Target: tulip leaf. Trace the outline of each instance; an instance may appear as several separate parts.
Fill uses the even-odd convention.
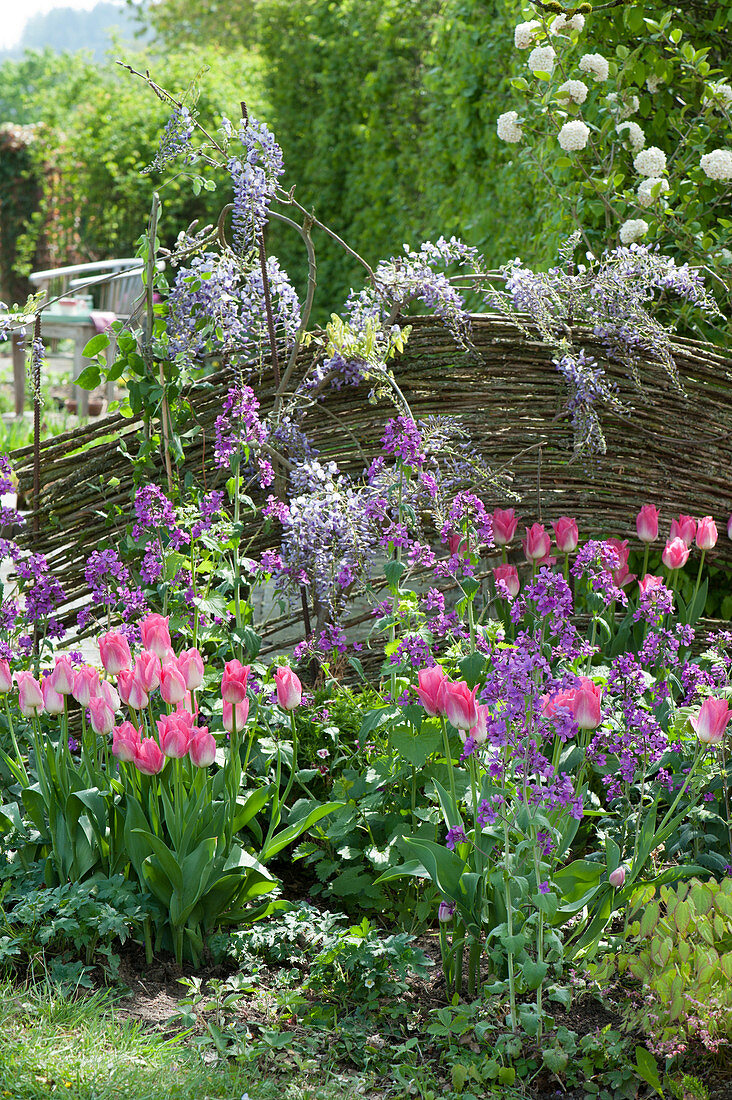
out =
[[[181,868],[168,846],[158,837],[148,830],[144,829],[136,829],[132,831],[142,836],[147,840],[163,871],[169,880],[173,889],[180,893],[183,889],[183,881]]]
[[[275,855],[299,837],[304,831],[327,815],[343,807],[344,803],[338,802],[333,802],[319,805],[305,817],[286,827],[272,837],[259,854],[260,862],[265,863]]]

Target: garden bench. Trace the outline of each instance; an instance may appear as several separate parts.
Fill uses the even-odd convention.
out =
[[[82,351],[90,339],[100,331],[106,331],[113,320],[128,320],[143,292],[142,278],[143,264],[139,257],[101,261],[34,272],[28,278],[36,289],[45,291],[47,300],[59,299],[41,312],[41,335],[43,339],[70,339],[74,341],[73,366],[73,380],[77,379],[86,364]],[[24,403],[25,372],[24,349],[27,337],[18,341],[13,358],[16,415],[22,414]],[[88,416],[88,392],[75,385],[74,392],[79,415]],[[106,354],[112,354],[114,345],[110,344]],[[109,383],[107,398],[112,396]]]

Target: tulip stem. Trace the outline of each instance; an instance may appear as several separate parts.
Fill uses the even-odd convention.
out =
[[[701,549],[701,556],[694,591],[688,611],[690,614],[693,609],[698,591],[699,591],[706,552],[706,549]]]
[[[729,782],[727,772],[727,766],[725,742],[723,738],[721,745],[722,765],[722,786],[726,811],[728,835],[730,851],[732,852],[732,817],[730,813],[729,786]]]
[[[290,715],[292,734],[292,757],[290,774],[286,788],[281,800],[281,804],[285,804],[292,788],[297,768],[297,748],[298,744],[296,723],[294,709],[291,709]]]
[[[27,771],[19,747],[16,737],[9,704],[8,696],[6,693],[5,698],[5,708],[8,722],[9,730],[15,752],[18,765],[27,786],[29,785],[29,780]]]
[[[452,755],[449,743],[449,738],[445,716],[441,716],[442,725],[443,743],[449,779],[450,790],[455,811],[457,812],[457,802]]]
[[[645,548],[643,562],[640,579],[642,580],[647,574],[648,563],[649,557],[650,547],[650,543],[646,541],[645,544]]]

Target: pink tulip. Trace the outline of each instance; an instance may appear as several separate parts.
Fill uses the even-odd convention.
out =
[[[0,694],[6,694],[13,690],[13,680],[8,661],[4,659],[0,659]]]
[[[624,884],[626,876],[626,871],[625,867],[621,865],[611,872],[608,877],[611,885],[616,889],[620,889]]]
[[[104,699],[113,712],[120,710],[120,697],[117,691],[112,684],[105,680],[101,680],[99,687],[99,697]]]
[[[279,704],[284,710],[291,711],[301,704],[302,698],[302,685],[296,674],[288,666],[281,666],[276,669],[275,675],[277,698]]]
[[[177,659],[177,665],[185,681],[186,687],[189,691],[198,689],[202,686],[204,677],[204,665],[202,657],[198,649],[192,648],[181,652]]]
[[[160,748],[154,738],[149,737],[141,739],[140,744],[135,747],[133,759],[135,765],[140,772],[147,775],[155,775],[161,771],[165,762],[165,758]]]
[[[636,518],[636,525],[638,537],[641,541],[648,543],[655,541],[658,536],[658,526],[659,510],[653,505],[650,504],[642,506]]]
[[[689,548],[682,538],[678,537],[674,537],[667,542],[662,555],[662,562],[669,570],[675,570],[683,567],[689,559]]]
[[[534,523],[531,528],[526,528],[526,538],[522,540],[522,544],[527,561],[531,564],[537,563],[548,557],[551,547],[551,539],[549,535],[542,524]]]
[[[572,553],[576,548],[578,544],[578,527],[575,519],[568,517],[559,517],[561,518],[552,524],[555,536],[556,545],[559,551],[565,554]]]
[[[647,592],[652,591],[664,586],[664,580],[662,577],[649,574],[646,574],[643,578],[638,581],[641,595],[645,595]]]
[[[467,549],[466,540],[462,534],[458,533],[452,533],[447,538],[447,544],[451,555],[454,556],[459,553],[464,558]]]
[[[168,627],[169,617],[156,614],[149,614],[140,624],[141,637],[144,648],[151,651],[157,655],[161,661],[169,656],[171,648],[171,640]]]
[[[137,658],[134,668],[135,678],[144,692],[149,695],[160,686],[161,662],[157,654],[144,650]]]
[[[497,587],[497,591],[501,594],[497,584],[501,582],[507,590],[510,597],[515,599],[520,589],[520,584],[516,566],[505,564],[493,568],[493,572]]]
[[[72,694],[74,684],[75,672],[70,659],[66,654],[55,658],[55,667],[51,674],[52,685],[55,690],[64,695]]]
[[[209,766],[214,762],[216,753],[216,743],[214,738],[210,733],[207,727],[195,728],[189,746],[189,753],[192,763],[199,768],[205,768]]]
[[[110,632],[99,636],[99,647],[102,664],[108,674],[116,676],[120,671],[131,668],[132,660],[129,644],[126,637],[122,633]]]
[[[45,712],[52,715],[59,715],[64,713],[65,707],[65,696],[54,689],[51,680],[51,676],[46,676],[41,682],[41,688]]]
[[[75,672],[74,677],[72,695],[82,707],[88,707],[90,698],[98,696],[100,682],[98,670],[90,666],[84,666]]]
[[[546,695],[542,697],[542,706],[541,713],[543,717],[552,718],[561,710],[574,714],[573,706],[576,693],[574,689],[566,690],[560,690],[551,695]]]
[[[446,715],[444,695],[447,678],[443,669],[440,665],[418,670],[418,680],[419,686],[415,688],[417,694],[428,716],[433,717]]]
[[[453,684],[448,681],[445,685],[444,692],[444,703],[447,720],[457,729],[471,730],[469,729],[478,723],[479,717],[476,701],[477,685],[471,691],[463,680]]]
[[[241,731],[246,724],[249,712],[249,698],[244,698],[240,703],[234,704],[224,701],[223,708],[223,727],[230,734],[234,732],[234,717],[236,720],[236,727],[237,731]]]
[[[182,714],[175,713],[170,715],[164,715],[157,722],[157,727],[160,747],[165,756],[178,759],[186,755],[190,743],[193,726],[182,718]]]
[[[478,704],[476,707],[478,717],[476,723],[470,727],[468,734],[475,744],[480,745],[484,744],[487,739],[487,721],[489,714],[489,707],[485,704]]]
[[[136,751],[141,747],[141,733],[131,722],[127,721],[114,728],[113,734],[112,753],[121,762],[129,763],[134,761]]]
[[[672,520],[670,528],[669,541],[678,538],[682,539],[688,548],[690,547],[695,538],[697,525],[695,519],[691,516],[680,514],[677,520]]]
[[[715,522],[711,516],[705,516],[698,521],[696,536],[696,543],[699,549],[706,551],[711,549],[715,546],[718,539],[718,531]]]
[[[136,710],[144,709],[149,704],[149,696],[144,690],[137,676],[130,670],[122,670],[118,675],[117,685],[122,702],[126,705]]]
[[[36,717],[41,714],[44,708],[42,689],[40,683],[35,679],[30,671],[17,671],[15,677],[19,691],[19,707],[24,717]]]
[[[175,705],[185,699],[186,691],[186,684],[183,676],[176,664],[163,664],[161,668],[160,679],[160,692],[164,701],[170,705]]]
[[[629,549],[628,540],[607,539],[606,544],[616,551],[620,561],[619,567],[611,571],[615,585],[619,588],[623,588],[637,578],[634,574],[630,574],[628,569]]]
[[[512,541],[516,533],[518,525],[518,517],[515,516],[515,509],[510,509],[504,510],[497,509],[493,512],[492,519],[494,544],[502,546]]]
[[[702,704],[698,715],[690,717],[690,722],[697,735],[699,741],[705,744],[716,745],[723,741],[726,728],[732,714],[727,701],[716,698],[706,698]]]
[[[99,735],[107,735],[114,729],[115,723],[114,712],[104,698],[91,696],[88,703],[91,726],[94,732]]]
[[[572,710],[579,729],[588,730],[596,730],[601,723],[601,705],[602,689],[591,680],[582,676],[580,687],[575,690],[572,706]]]
[[[237,659],[226,663],[222,679],[221,692],[224,701],[234,704],[242,702],[246,695],[247,682],[250,666],[243,666]]]

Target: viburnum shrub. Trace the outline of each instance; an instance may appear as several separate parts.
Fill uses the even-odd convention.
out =
[[[515,27],[515,47],[525,53],[525,73],[510,81],[521,102],[498,116],[496,130],[540,188],[550,187],[558,197],[565,224],[569,219],[581,228],[585,249],[594,254],[611,239],[624,246],[644,242],[715,273],[714,287],[728,303],[727,277],[732,259],[732,220],[725,216],[732,187],[732,148],[729,141],[732,104],[730,74],[714,68],[709,59],[710,49],[685,40],[671,9],[654,18],[639,5],[629,7],[627,44],[618,45],[609,56],[592,34],[598,20],[590,13],[553,11],[551,5],[526,6],[527,19]],[[662,147],[647,139],[646,131],[656,115],[666,119]]]

